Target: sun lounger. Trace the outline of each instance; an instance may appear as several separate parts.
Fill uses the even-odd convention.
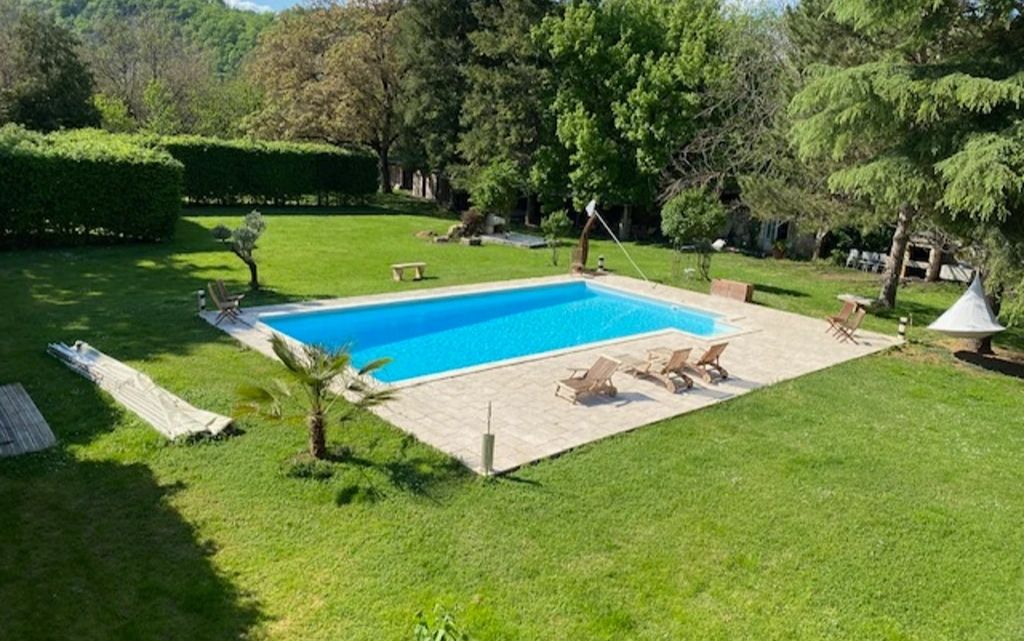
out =
[[[845,321],[835,325],[833,335],[841,342],[849,341],[857,344],[855,337],[855,333],[859,328],[867,312],[864,308],[859,308]]]
[[[728,343],[720,343],[710,347],[699,360],[688,368],[696,372],[703,379],[708,382],[712,382],[715,378],[724,379],[728,378],[728,373],[725,368],[720,365],[720,357],[728,345]]]
[[[840,325],[846,322],[854,311],[859,307],[854,301],[846,301],[838,314],[825,317],[825,319],[829,324],[829,328],[825,331],[834,331],[837,325]]]
[[[679,390],[675,378],[681,379],[684,390],[692,388],[694,383],[691,377],[684,373],[692,348],[686,348],[674,350],[665,348],[648,351],[646,360],[623,360],[622,371],[640,378],[648,378],[656,380],[662,383],[668,391],[674,393]]]
[[[219,312],[214,324],[217,325],[223,320],[228,319],[236,323],[240,318],[241,311],[239,306],[240,304],[240,299],[228,300],[223,299],[218,291],[217,286],[213,283],[208,283],[208,290],[211,300],[214,304]]]
[[[575,403],[583,396],[601,394],[613,397],[618,393],[611,380],[613,374],[621,365],[620,361],[605,356],[601,356],[588,370],[572,368],[573,374],[570,378],[558,381],[556,386],[555,395]]]

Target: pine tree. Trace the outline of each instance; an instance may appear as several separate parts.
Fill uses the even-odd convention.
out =
[[[555,137],[555,123],[550,108],[554,95],[554,79],[550,62],[536,33],[536,26],[556,8],[552,0],[506,0],[496,3],[489,0],[477,0],[472,6],[479,27],[468,36],[472,45],[472,62],[465,68],[469,87],[463,104],[463,132],[458,146],[471,174],[508,161],[517,169],[519,189],[528,195],[526,223],[533,224],[535,193],[553,209],[565,200],[565,161],[562,149]]]
[[[413,162],[443,174],[461,161],[458,148],[458,141],[463,129],[460,121],[462,106],[469,86],[463,69],[469,63],[471,47],[468,34],[476,29],[476,19],[472,7],[472,0],[410,0],[405,16],[400,48],[405,70],[403,80],[406,103],[404,114],[405,135],[402,147]]]
[[[0,70],[0,122],[12,121],[33,129],[47,131],[65,128],[99,125],[99,114],[92,102],[93,77],[77,53],[78,41],[70,31],[56,24],[53,18],[34,10],[27,10],[19,13],[8,9],[3,12],[4,23],[0,23],[0,43],[5,45],[0,57],[5,59]]]
[[[826,11],[839,24],[848,26],[863,43],[874,43],[867,60],[837,60],[819,67],[790,106],[796,122],[791,134],[801,156],[806,160],[829,158],[840,165],[829,179],[831,189],[862,199],[878,210],[897,213],[890,260],[879,297],[880,305],[893,307],[907,241],[916,218],[926,215],[940,221],[968,219],[987,228],[1001,229],[1020,212],[1024,167],[1024,17],[1014,3],[979,3],[960,1],[909,0],[897,3],[880,0],[832,0]]]

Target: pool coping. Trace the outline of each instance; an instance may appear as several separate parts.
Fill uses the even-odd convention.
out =
[[[547,277],[518,279],[425,289],[412,292],[388,293],[306,301],[254,307],[243,310],[242,317],[243,329],[226,321],[216,326],[249,347],[275,358],[269,343],[270,336],[277,334],[294,348],[301,348],[306,344],[272,328],[262,321],[263,317],[307,313],[340,311],[371,306],[383,306],[443,298],[476,295],[534,288],[577,282],[587,282],[625,296],[648,298],[659,303],[677,305],[720,319],[736,330],[710,337],[704,337],[674,328],[666,328],[530,354],[410,378],[395,382],[385,382],[369,376],[375,385],[388,389],[399,390],[494,369],[665,335],[679,335],[696,342],[710,344],[757,332],[761,329],[751,325],[743,314],[732,315],[690,303],[684,303],[656,293],[657,288],[678,289],[671,286],[647,281],[652,288],[652,292],[642,292],[605,282],[602,275],[564,275]],[[208,311],[200,315],[212,324],[217,313]],[[634,279],[626,279],[636,283],[645,283]],[[350,367],[350,373],[355,374],[356,370]]]

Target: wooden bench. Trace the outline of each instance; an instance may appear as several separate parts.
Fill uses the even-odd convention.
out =
[[[405,269],[410,269],[414,270],[414,280],[418,281],[424,279],[426,267],[426,262],[412,262],[408,263],[393,264],[391,267],[393,279],[397,282],[402,282],[404,273]]]
[[[713,279],[710,291],[711,295],[734,299],[747,303],[752,302],[754,291],[754,286],[750,284],[741,282],[722,279]]]

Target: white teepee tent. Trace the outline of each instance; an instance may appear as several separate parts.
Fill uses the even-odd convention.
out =
[[[981,339],[1005,330],[999,323],[986,299],[980,276],[976,275],[971,285],[958,301],[933,323],[928,328],[957,338],[972,339]]]

